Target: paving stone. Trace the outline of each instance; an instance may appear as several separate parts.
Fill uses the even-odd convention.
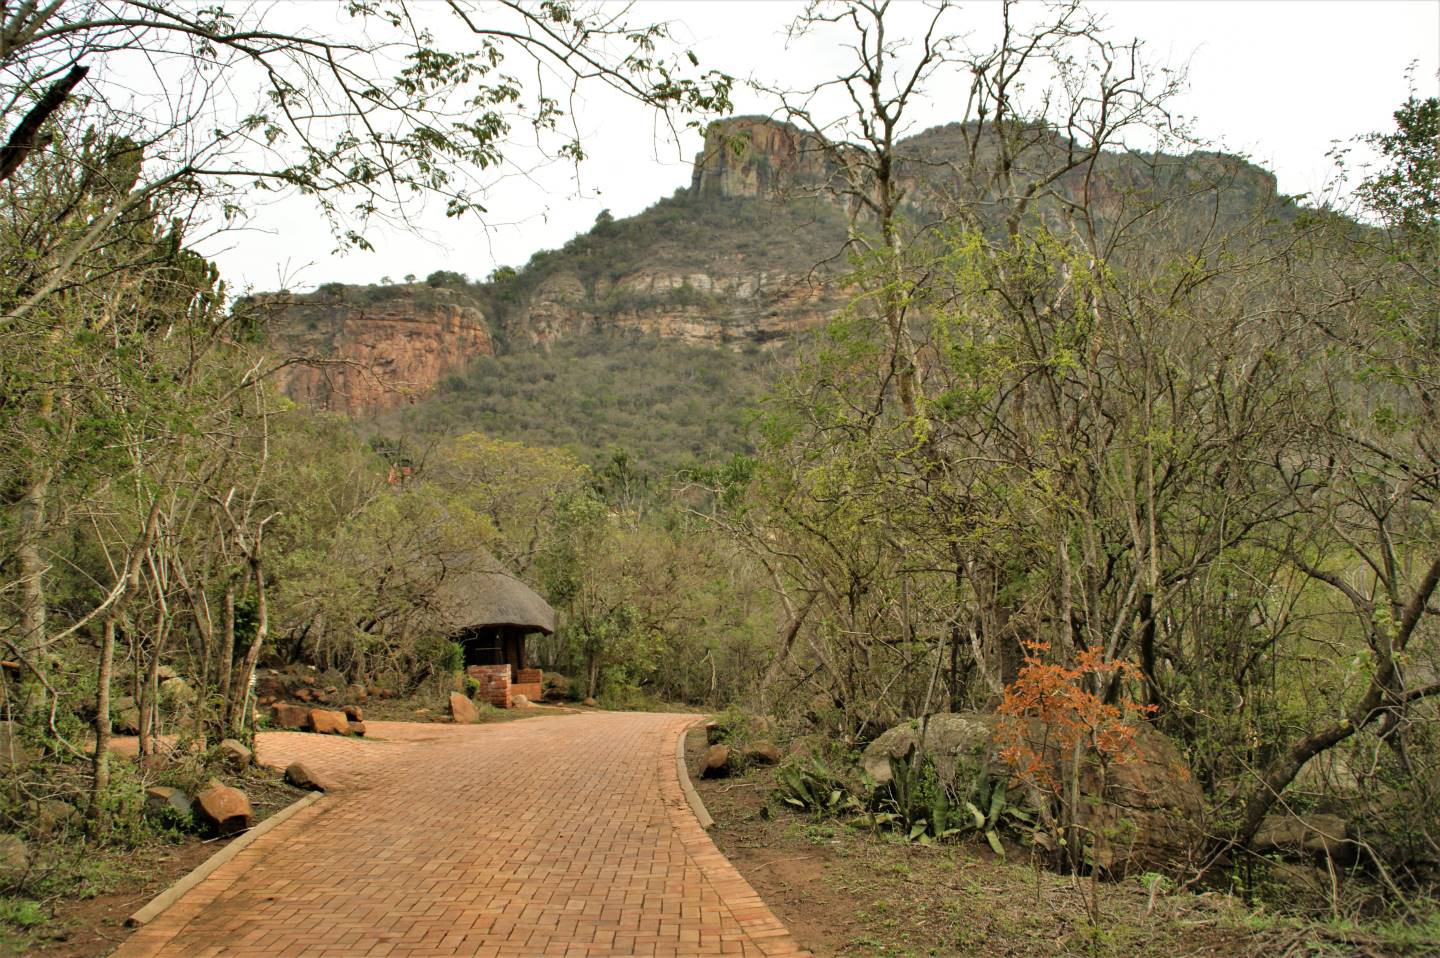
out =
[[[696,822],[683,796],[675,764],[676,742],[694,716],[593,712],[487,725],[369,722],[370,739],[266,731],[257,737],[257,760],[278,768],[299,761],[340,788],[259,838],[122,944],[114,958],[217,956],[235,957],[384,955],[396,958],[461,955],[512,958],[552,955],[612,956],[803,955],[784,928]]]

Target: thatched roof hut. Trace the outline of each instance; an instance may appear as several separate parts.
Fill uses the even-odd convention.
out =
[[[491,554],[482,550],[478,560],[470,571],[446,580],[439,590],[436,600],[442,619],[452,634],[469,633],[487,629],[502,629],[551,634],[555,628],[555,613],[546,601],[505,567]]]
[[[462,646],[467,673],[483,682],[485,695],[493,704],[509,708],[512,691],[523,691],[533,702],[542,695],[542,672],[527,668],[526,641],[529,633],[554,633],[556,615],[547,602],[485,550],[476,554],[466,572],[446,579],[436,595],[436,605],[445,631]]]

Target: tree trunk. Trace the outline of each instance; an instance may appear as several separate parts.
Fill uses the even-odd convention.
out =
[[[217,673],[219,688],[220,716],[218,716],[220,729],[227,727],[234,667],[235,633],[235,603],[238,574],[232,574],[227,577],[222,603],[222,627],[220,645],[218,652]]]
[[[20,619],[23,648],[33,654],[38,668],[48,645],[46,595],[44,585],[45,564],[40,555],[40,541],[45,525],[47,496],[51,475],[49,468],[42,467],[35,470],[17,506],[17,527],[16,562],[21,586]],[[41,415],[48,420],[49,401],[43,402]]]
[[[112,675],[117,613],[113,609],[105,615],[102,631],[102,639],[97,677],[96,714],[94,724],[96,739],[92,762],[92,790],[89,814],[92,819],[97,818],[100,812],[101,799],[109,784],[109,748],[112,732],[110,712],[110,687]]]
[[[269,632],[268,603],[261,557],[257,555],[251,558],[250,567],[256,591],[257,616],[256,628],[238,674],[238,682],[234,690],[235,700],[229,710],[227,726],[236,732],[244,732],[246,719],[245,708],[258,659]]]
[[[1309,760],[1351,737],[1395,705],[1393,653],[1403,651],[1440,583],[1440,557],[1436,557],[1404,611],[1392,640],[1388,637],[1374,643],[1379,654],[1376,668],[1364,697],[1339,721],[1322,730],[1305,736],[1271,762],[1245,802],[1240,824],[1231,835],[1216,842],[1207,859],[1207,869],[1228,849],[1248,845],[1285,789]]]

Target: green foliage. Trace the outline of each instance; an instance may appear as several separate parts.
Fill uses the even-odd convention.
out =
[[[0,922],[21,929],[33,928],[48,920],[47,912],[41,903],[28,899],[20,898],[0,897]]]
[[[422,641],[416,651],[417,657],[433,677],[452,676],[464,670],[464,650],[460,644],[443,638],[430,638]]]
[[[418,437],[480,431],[495,438],[564,450],[599,473],[619,449],[627,452],[633,485],[652,490],[683,468],[721,461],[752,450],[747,434],[749,411],[766,383],[773,357],[689,346],[655,337],[594,335],[562,339],[546,351],[517,351],[480,359],[445,381],[439,394],[407,409],[378,417],[383,430]]]
[[[830,767],[819,758],[810,757],[783,765],[776,772],[776,797],[785,804],[817,816],[834,816],[861,808],[859,803],[846,784]]]

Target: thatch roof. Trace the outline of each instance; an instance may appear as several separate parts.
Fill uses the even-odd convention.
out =
[[[554,632],[555,618],[553,609],[535,592],[487,552],[482,552],[471,570],[447,579],[440,588],[435,599],[442,618],[452,633],[485,627],[510,626],[549,634]]]

